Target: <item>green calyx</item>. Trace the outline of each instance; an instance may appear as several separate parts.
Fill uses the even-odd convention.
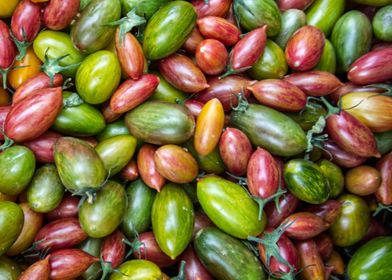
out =
[[[126,33],[130,31],[135,27],[141,26],[142,25],[146,23],[146,19],[136,14],[136,9],[134,9],[127,13],[126,17],[124,17],[119,20],[109,23],[108,26],[118,26],[120,31],[119,34],[121,42],[123,42]]]

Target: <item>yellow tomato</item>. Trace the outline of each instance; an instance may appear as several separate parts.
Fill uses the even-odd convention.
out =
[[[0,18],[8,18],[12,16],[12,14],[16,7],[19,2],[19,0],[0,0]]]
[[[32,47],[28,47],[26,55],[21,61],[16,61],[14,65],[15,66],[24,66],[26,67],[18,68],[14,69],[9,72],[8,77],[8,81],[12,88],[15,89],[17,88],[23,83],[30,78],[34,76],[40,72],[41,61],[39,59],[35,54]]]
[[[223,107],[220,101],[216,97],[207,102],[203,107],[197,119],[194,140],[194,145],[197,153],[204,156],[212,152],[218,143],[220,138],[221,133],[224,126],[225,116]]]

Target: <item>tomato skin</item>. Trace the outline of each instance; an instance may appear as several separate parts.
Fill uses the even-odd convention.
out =
[[[354,83],[360,85],[366,85],[374,83],[378,83],[386,81],[392,79],[392,71],[389,66],[392,62],[392,47],[385,47],[385,48],[374,50],[367,53],[362,56],[355,61],[350,67],[348,74],[348,79]]]
[[[392,204],[392,178],[390,170],[391,170],[392,166],[392,152],[389,153],[383,156],[376,166],[380,173],[382,178],[380,186],[376,192],[376,196],[378,201],[386,205],[388,205]]]
[[[348,168],[352,168],[360,165],[365,162],[367,158],[366,157],[362,157],[352,153],[346,151],[341,148],[334,142],[330,140],[328,140],[324,143],[323,147],[325,150],[324,156],[326,159],[330,159],[332,154],[332,162],[342,167]]]
[[[199,19],[197,22],[198,27],[200,32],[205,38],[210,39],[215,39],[227,46],[231,46],[235,44],[240,40],[240,36],[241,32],[235,25],[224,19],[220,17],[213,16],[209,16]]]
[[[299,255],[300,261],[300,265],[303,270],[301,274],[303,280],[325,280],[325,268],[321,257],[318,251],[316,244],[313,239],[299,242],[295,243]]]
[[[31,150],[32,150],[34,154],[37,161],[43,163],[52,163],[54,162],[53,151],[55,142],[63,135],[50,131],[48,131],[43,134],[32,141],[24,142],[23,145],[27,147]]]
[[[279,8],[281,11],[285,11],[291,9],[293,9],[304,10],[311,5],[314,0],[278,0],[278,4]]]
[[[362,165],[349,170],[347,172],[345,176],[345,185],[347,190],[352,193],[360,196],[364,196],[369,195],[373,193],[379,189],[381,182],[381,176],[380,172],[376,169],[370,166]]]
[[[179,54],[174,54],[159,61],[159,68],[160,72],[168,82],[178,89],[182,91],[191,93],[198,92],[208,87],[206,79],[202,71],[195,65],[191,59],[186,56]]]
[[[86,8],[82,10],[80,17],[77,18],[75,23],[71,27],[71,36],[73,43],[78,49],[84,53],[93,53],[104,48],[113,38],[116,28],[106,25],[119,19],[121,15],[121,5],[119,0],[92,0]]]
[[[49,256],[44,259],[36,262],[27,268],[22,274],[19,279],[20,280],[36,280],[49,279],[50,275]]]
[[[147,144],[143,144],[139,151],[137,158],[137,164],[140,175],[143,180],[149,187],[158,191],[159,192],[163,186],[165,184],[166,180],[157,170],[154,159],[154,154],[158,148],[155,146]]]
[[[329,259],[333,251],[334,247],[332,239],[327,233],[323,232],[314,238],[315,243],[322,258],[325,261]]]
[[[204,17],[211,16],[224,17],[228,12],[230,8],[231,1],[225,0],[212,0],[208,2],[208,4],[203,0],[192,0],[191,2],[192,4],[195,8],[198,18],[202,18]]]
[[[230,75],[230,76],[220,79],[217,77],[212,77],[208,78],[208,83],[210,86],[197,94],[194,98],[200,102],[205,103],[214,98],[218,98],[226,112],[231,110],[231,106],[238,106],[238,100],[234,95],[243,92],[245,99],[249,97],[251,93],[248,87],[251,81],[247,78],[242,76],[234,75]]]
[[[300,205],[300,200],[290,193],[287,193],[279,199],[279,210],[276,206],[274,202],[271,203],[271,202],[266,205],[265,210],[266,214],[268,218],[268,226],[274,228],[276,228],[284,219],[290,215],[295,212],[296,208]]]
[[[78,12],[79,10],[80,1],[76,0],[51,0],[45,8],[43,15],[43,22],[48,29],[56,30],[60,30],[66,28],[71,22]]]
[[[106,262],[110,262],[113,269],[117,268],[123,261],[125,254],[126,246],[124,242],[123,241],[125,237],[123,233],[121,231],[117,230],[113,232],[113,233],[106,237],[104,239],[101,246],[101,252],[102,260]]]
[[[0,18],[7,18],[11,17],[20,0],[11,0],[9,1],[1,1],[0,4]]]
[[[300,111],[304,108],[306,104],[306,100],[307,96],[301,89],[294,85],[284,80],[270,79],[266,79],[268,80],[263,80],[249,86],[248,89],[252,92],[255,97],[260,103],[278,110],[285,112],[296,112]]]
[[[376,141],[373,134],[369,128],[364,125],[358,120],[350,114],[342,110],[339,114],[334,114],[328,117],[326,121],[326,130],[330,138],[336,143],[343,149],[349,152],[362,157],[380,157],[380,153],[378,152],[377,147]]]
[[[69,66],[75,64],[68,69],[61,72],[63,74],[70,77],[74,77],[77,70],[85,55],[76,48],[73,44],[69,34],[63,32],[47,30],[42,30],[35,39],[33,43],[34,52],[39,58],[43,63],[45,60],[45,52],[50,59],[55,59],[62,56],[69,55],[59,62],[59,66]]]
[[[64,195],[63,199],[57,207],[45,215],[45,216],[48,221],[52,221],[65,218],[77,217],[78,215],[79,207],[78,207],[80,200],[78,197],[69,195]]]
[[[297,30],[292,36],[289,40],[286,47],[285,52],[288,65],[293,69],[299,71],[306,71],[311,69],[315,67],[319,61],[321,57],[324,48],[325,42],[325,37],[322,31],[315,27],[311,26],[304,26]]]
[[[76,278],[79,276],[92,264],[99,261],[99,258],[93,256],[78,249],[62,249],[64,250],[59,250],[52,253],[49,258],[50,264],[50,279],[56,280],[60,280]]]
[[[43,215],[35,212],[29,207],[27,203],[18,204],[23,211],[24,217],[24,222],[22,230],[16,240],[8,250],[7,253],[8,256],[14,256],[19,254],[23,251],[30,247],[34,240],[34,238],[39,230],[42,226],[43,222]]]
[[[11,259],[7,257],[3,256],[1,257],[0,258],[0,275],[1,275],[8,278],[5,279],[16,280],[18,280],[21,272],[21,269],[19,265]]]
[[[145,101],[152,96],[155,90],[159,84],[160,80],[156,75],[148,74],[144,74],[140,79],[136,80],[127,80],[121,84],[119,88],[115,91],[110,100],[110,107],[113,112],[117,114],[124,113],[131,110],[139,105]]]
[[[195,132],[194,137],[194,145],[196,150],[200,155],[204,156],[212,152],[217,145],[219,141],[222,131],[224,124],[224,113],[223,106],[217,98],[214,98],[206,103],[203,107],[197,119]]]
[[[12,69],[8,74],[8,81],[12,88],[16,89],[22,85],[25,82],[36,75],[40,72],[41,61],[39,59],[35,54],[32,47],[29,47],[26,54],[22,60],[15,62],[14,66],[18,67],[19,66],[23,66],[23,68],[17,69]],[[13,102],[15,99],[15,95],[14,93]]]
[[[50,128],[61,109],[62,103],[62,89],[58,87],[56,88],[51,88],[40,90],[32,94],[13,106],[12,107],[5,121],[4,130],[7,136],[17,142],[23,142],[35,139],[41,135]]]
[[[304,211],[312,213],[318,216],[324,220],[324,221],[330,225],[334,223],[339,216],[340,216],[342,203],[336,200],[328,200],[322,204],[317,205],[313,205],[307,206],[304,210]]]
[[[139,173],[136,161],[133,159],[131,160],[130,160],[128,164],[120,171],[119,176],[122,179],[126,181],[134,181],[139,177]]]
[[[4,21],[0,20],[0,69],[6,69],[10,67],[14,61],[17,53],[17,50],[15,45],[11,37],[10,32],[8,26]],[[5,81],[2,82],[5,83]]]
[[[11,29],[13,34],[19,42],[31,42],[34,40],[41,28],[41,5],[34,3],[29,0],[24,0],[19,3],[14,12],[12,16],[11,23]]]
[[[180,260],[186,262],[185,271],[185,275],[186,279],[198,279],[209,280],[213,280],[213,278],[211,275],[207,270],[202,264],[195,252],[192,248],[192,246],[189,246],[187,250],[179,257]]]
[[[11,106],[0,106],[0,127],[4,127],[4,123],[7,116],[11,108]],[[3,141],[4,139],[4,137],[1,133],[0,135],[0,140]]]
[[[13,202],[7,201],[2,201],[0,204],[0,231],[2,238],[0,241],[0,255],[2,255],[7,252],[7,251],[13,244],[17,239],[19,235],[23,228],[24,220],[24,214],[22,208],[17,204]]]
[[[226,130],[222,133],[219,144],[219,151],[223,161],[225,164],[229,172],[240,177],[246,173],[249,160],[252,154],[253,150],[252,146],[248,138],[242,131],[235,128],[226,128]]]
[[[320,217],[312,213],[306,212],[298,212],[291,215],[285,219],[282,223],[288,225],[285,231],[285,235],[286,235],[290,238],[298,240],[307,240],[315,237],[327,229],[329,225]]]
[[[296,86],[302,90],[308,95],[313,96],[324,96],[329,94],[333,92],[344,84],[334,75],[328,72],[324,71],[320,71],[314,70],[316,71],[311,71],[300,73],[294,73],[284,77],[284,80]]]
[[[187,40],[185,42],[182,47],[183,48],[189,53],[193,54],[195,53],[198,46],[204,39],[199,30],[197,27],[195,27],[192,32],[189,36]]]
[[[77,71],[75,82],[77,91],[83,100],[91,104],[100,104],[109,99],[118,86],[121,78],[121,67],[116,55],[109,51],[103,50],[94,53],[85,58]],[[112,79],[106,79],[109,75]]]
[[[124,38],[120,38],[120,30],[121,29],[117,28],[115,38],[115,46],[117,54],[119,60],[123,70],[127,75],[129,77],[134,80],[138,80],[143,74],[144,69],[145,65],[144,64],[144,59],[145,61],[143,50],[140,44],[134,35],[130,33],[125,34]]]
[[[197,47],[195,53],[196,62],[198,66],[205,74],[212,75],[217,75],[223,72],[226,66],[227,61],[228,57],[228,53],[224,45],[220,42],[214,39],[207,39],[200,42]]]
[[[120,273],[113,272],[108,280],[121,280],[125,277],[122,275],[132,275],[131,277],[135,279],[163,279],[163,274],[157,265],[152,262],[145,260],[131,260],[123,263],[118,269]]]
[[[19,102],[26,97],[31,95],[35,91],[51,87],[50,84],[50,79],[45,73],[41,72],[38,73],[27,80],[17,88],[13,96],[13,104],[15,104]],[[61,74],[57,74],[54,76],[53,83],[53,87],[59,87],[61,86],[63,82],[63,78]],[[23,68],[21,69],[15,69],[14,71],[25,69]],[[25,56],[28,57],[28,54]]]

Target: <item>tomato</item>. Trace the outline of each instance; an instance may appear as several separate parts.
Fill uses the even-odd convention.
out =
[[[22,60],[15,62],[14,66],[23,68],[16,68],[11,70],[8,74],[8,81],[13,89],[16,89],[22,84],[29,79],[33,77],[40,72],[41,61],[39,59],[35,54],[33,48],[29,47],[27,50],[26,54]]]
[[[390,16],[392,12],[392,7],[391,5],[387,5],[387,6],[380,8],[375,15],[372,22],[374,34],[379,40],[387,42],[391,42],[392,40],[392,31],[388,28],[387,27],[391,25],[391,20]]]
[[[74,77],[79,66],[79,63],[84,59],[84,55],[76,48],[74,46],[69,35],[63,32],[47,30],[42,30],[35,39],[33,43],[34,52],[43,63],[45,60],[45,54],[47,54],[48,58],[53,59],[68,55],[59,61],[59,65],[65,67],[70,67],[62,72],[64,75]]]
[[[345,8],[345,0],[315,0],[313,4],[308,8],[306,13],[307,19],[307,24],[314,26],[318,28],[324,32],[327,37],[330,33],[336,22],[341,16],[344,12]]]
[[[17,263],[10,259],[4,256],[3,256],[1,257],[0,258],[0,276],[8,280],[16,280],[20,279],[19,276],[21,272],[21,268],[20,267]]]
[[[159,84],[155,91],[151,97],[150,100],[162,101],[167,102],[176,103],[177,100],[184,101],[188,96],[187,94],[181,91],[173,86],[163,77],[161,73],[153,71],[150,72],[155,75],[159,78]]]
[[[344,188],[344,180],[345,178],[342,171],[340,167],[328,160],[323,159],[318,162],[319,168],[320,166],[321,171],[328,180],[330,188],[330,193],[329,197],[334,198],[341,194]]]
[[[20,280],[30,280],[45,279],[49,279],[50,275],[49,257],[46,257],[45,259],[37,261],[26,269],[22,274],[19,279]]]
[[[154,154],[158,148],[156,146],[145,144],[140,148],[137,158],[137,165],[140,175],[143,180],[149,187],[158,191],[159,192],[163,186],[165,184],[166,180],[157,170],[154,159]]]
[[[297,248],[300,260],[300,265],[302,269],[301,276],[303,280],[314,280],[316,279],[321,280],[325,280],[325,267],[321,256],[315,243],[313,239],[308,240],[295,243]]]
[[[281,10],[286,10],[281,14],[281,27],[280,31],[274,40],[283,50],[286,46],[289,39],[293,34],[298,29],[305,25],[306,21],[306,16],[304,12],[298,9],[289,8],[285,9],[282,8],[282,2],[289,2],[292,0],[286,1],[288,0],[280,0],[279,3]],[[301,5],[302,3],[305,1],[301,1]]]
[[[24,214],[22,208],[17,204],[13,202],[7,201],[0,201],[0,233],[2,237],[0,241],[0,255],[2,255],[8,251],[8,250],[13,244],[17,239],[23,228],[24,222]]]
[[[110,234],[121,224],[126,206],[126,193],[122,185],[113,181],[108,181],[97,194],[94,202],[90,203],[86,200],[81,206],[79,212],[79,217],[80,223],[84,231],[91,237],[98,238],[107,236]]]
[[[214,16],[209,16],[199,19],[197,22],[198,27],[200,32],[202,36],[208,39],[214,39],[219,41],[227,46],[231,46],[236,44],[240,40],[240,36],[241,32],[237,26],[231,23],[227,20],[223,18]]]
[[[101,256],[103,261],[109,263],[112,269],[116,268],[122,263],[125,256],[126,245],[124,242],[125,237],[123,233],[121,231],[117,230],[110,235],[104,238],[101,248]]]
[[[0,18],[6,18],[11,17],[12,14],[18,4],[20,0],[12,0],[8,1],[4,0],[1,0],[0,3]]]
[[[363,199],[357,196],[349,194],[340,196],[338,200],[342,203],[341,209],[341,213],[337,220],[330,228],[330,234],[332,238],[335,245],[341,247],[345,247],[353,245],[362,239],[365,235],[368,229],[369,224],[370,220],[370,212],[368,207]]]
[[[155,280],[162,279],[162,274],[163,274],[158,266],[152,262],[145,260],[131,260],[125,262],[118,267],[118,272],[113,272],[108,280],[121,280],[125,277],[130,280],[147,279]]]
[[[213,39],[206,39],[199,43],[195,51],[195,56],[198,67],[205,73],[209,75],[217,75],[223,72],[226,66],[228,57],[228,53],[224,45],[220,41]]]
[[[101,247],[103,240],[104,239],[98,238],[88,238],[82,243],[78,246],[78,248],[91,255],[96,257],[100,257]],[[88,267],[82,274],[83,279],[97,279],[101,276],[102,272],[101,264],[99,263],[94,263]]]
[[[54,163],[53,150],[54,145],[58,138],[62,137],[63,136],[59,134],[51,131],[48,131],[43,134],[37,138],[33,140],[28,142],[24,142],[23,145],[29,148],[34,154],[37,161],[37,162],[48,163]]]
[[[380,187],[381,181],[381,176],[380,172],[376,169],[370,166],[362,165],[349,170],[346,174],[345,179],[345,186],[348,191],[352,193],[360,196],[364,196],[369,195],[375,192]]]
[[[194,145],[196,150],[200,155],[204,156],[212,152],[217,145],[219,141],[222,131],[224,124],[224,113],[223,106],[217,98],[214,98],[206,103],[203,107],[197,119],[195,132],[194,137]]]
[[[64,195],[64,196],[61,202],[56,208],[45,215],[47,220],[51,221],[59,219],[72,217],[76,217],[78,216],[79,206],[80,199],[78,197],[70,195]]]
[[[66,28],[71,22],[78,12],[79,10],[80,1],[76,0],[51,0],[45,8],[43,15],[43,22],[45,26],[52,30],[60,30]]]

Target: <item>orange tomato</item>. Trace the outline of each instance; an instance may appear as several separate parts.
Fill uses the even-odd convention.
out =
[[[28,47],[26,55],[21,61],[16,61],[14,65],[15,66],[24,66],[26,67],[18,68],[14,69],[9,72],[8,77],[8,81],[12,88],[15,89],[17,88],[23,83],[30,78],[34,76],[40,72],[41,61],[39,59],[35,54],[32,47]]]
[[[225,116],[223,107],[220,101],[216,97],[207,102],[203,107],[197,119],[194,140],[194,145],[197,152],[201,155],[206,155],[212,152],[218,143],[220,138],[221,133],[224,126]]]
[[[0,88],[0,106],[5,106],[9,104],[10,100],[10,96],[8,92],[9,91],[7,91],[1,87]]]
[[[388,96],[384,96],[377,93],[371,92],[351,92],[351,93],[344,95],[341,100],[342,108],[346,111],[351,114],[374,132],[384,132],[392,130],[392,98]]]
[[[12,16],[12,14],[16,7],[19,2],[19,0],[0,0],[0,18],[7,18]]]

